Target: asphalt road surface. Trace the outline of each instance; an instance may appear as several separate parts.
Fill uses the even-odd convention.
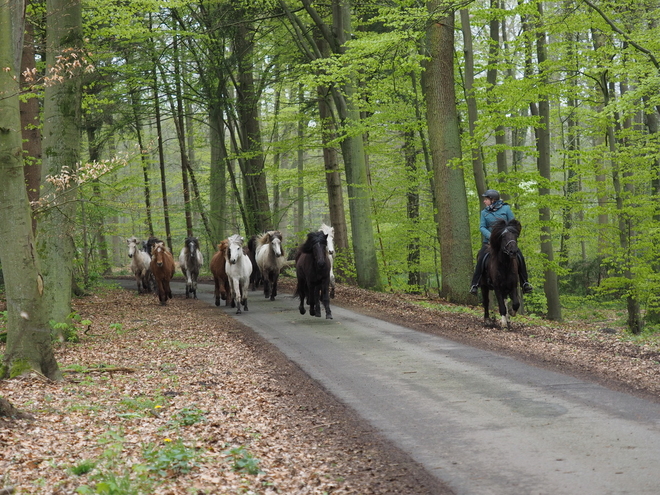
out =
[[[518,362],[514,359],[374,319],[332,305],[333,321],[299,314],[298,301],[289,294],[279,294],[274,302],[264,299],[262,292],[249,292],[249,311],[239,315],[223,304],[217,309],[228,313],[259,333],[324,387],[349,406],[458,494],[544,494],[551,495],[660,494],[660,405],[592,383]],[[213,285],[199,284],[198,297],[213,304]],[[175,293],[184,293],[183,284],[173,283]]]

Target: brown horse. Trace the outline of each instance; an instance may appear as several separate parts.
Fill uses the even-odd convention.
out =
[[[224,239],[218,246],[218,251],[213,256],[211,260],[210,267],[214,280],[215,286],[215,305],[220,306],[220,299],[225,300],[225,305],[229,304],[228,294],[230,290],[228,277],[225,269],[226,255],[229,243],[227,239]]]
[[[172,299],[172,293],[170,287],[170,283],[175,271],[175,264],[172,255],[162,242],[156,242],[152,248],[152,257],[150,267],[156,281],[159,300],[161,305],[165,305],[168,299]]]

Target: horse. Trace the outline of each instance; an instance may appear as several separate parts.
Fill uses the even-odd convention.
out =
[[[334,227],[329,226],[324,223],[323,222],[319,230],[323,232],[327,235],[327,249],[329,257],[330,263],[330,273],[329,292],[330,298],[334,298],[335,294],[335,278],[333,269],[335,248],[334,247]]]
[[[255,254],[256,262],[262,276],[264,288],[264,297],[274,301],[277,294],[277,284],[280,272],[286,261],[282,248],[282,235],[280,231],[267,231],[256,238],[256,250]]]
[[[157,287],[158,297],[161,305],[165,305],[168,299],[172,299],[172,294],[170,286],[170,281],[175,273],[175,263],[172,255],[165,246],[164,242],[160,241],[153,244],[152,249],[152,257],[150,267],[156,281]]]
[[[252,272],[252,264],[247,254],[247,248],[243,247],[244,238],[237,233],[228,238],[228,247],[226,254],[225,268],[230,284],[230,293],[231,307],[237,307],[236,314],[241,314],[241,303],[245,311],[248,311],[247,299],[249,279]]]
[[[139,294],[150,292],[150,276],[151,278],[150,266],[151,258],[149,254],[138,248],[138,239],[135,237],[131,237],[126,239],[128,246],[128,257],[131,258],[131,270],[135,277]]]
[[[250,279],[250,290],[255,290],[263,283],[263,279],[255,257],[256,253],[256,243],[258,236],[253,234],[248,241],[248,251],[249,257],[252,263],[253,270]]]
[[[481,277],[480,286],[482,291],[484,311],[484,320],[489,320],[489,290],[493,290],[498,302],[501,326],[510,329],[510,320],[506,302],[507,298],[511,298],[511,316],[515,316],[520,306],[520,300],[518,290],[519,278],[518,269],[519,265],[517,240],[522,228],[520,222],[514,219],[509,221],[502,219],[496,222],[492,227],[490,241],[484,265],[485,275]]]
[[[218,250],[212,257],[210,265],[210,269],[214,279],[215,289],[215,305],[219,307],[221,299],[226,301],[225,305],[229,304],[229,299],[228,295],[230,291],[229,282],[225,268],[226,256],[229,243],[225,238],[218,246]]]
[[[324,304],[326,319],[333,319],[329,304],[330,263],[327,248],[327,235],[321,231],[316,231],[308,234],[305,242],[300,246],[296,255],[296,263],[297,287],[294,295],[300,298],[299,310],[301,315],[305,315],[305,298],[310,307],[310,315],[320,317],[321,315],[320,302]]]
[[[188,299],[192,293],[194,299],[197,299],[196,291],[197,289],[197,282],[200,270],[203,263],[203,255],[199,248],[199,239],[191,236],[186,238],[184,247],[182,249],[179,256],[179,264],[184,276],[186,279],[186,285],[185,294]]]

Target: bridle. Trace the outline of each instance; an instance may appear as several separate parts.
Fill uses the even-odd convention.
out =
[[[510,257],[514,255],[514,251],[513,253],[509,248],[509,245],[513,243],[515,248],[517,248],[517,240],[516,238],[512,238],[503,245],[501,249],[503,253]],[[502,230],[501,236],[511,231],[507,228],[503,231]]]

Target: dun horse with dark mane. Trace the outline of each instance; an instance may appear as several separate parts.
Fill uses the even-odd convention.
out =
[[[510,321],[506,302],[507,298],[511,298],[511,316],[515,316],[520,306],[520,300],[518,290],[519,278],[518,238],[522,228],[520,222],[514,219],[509,221],[501,219],[494,224],[491,231],[490,243],[485,262],[485,276],[481,277],[480,286],[482,291],[485,321],[489,319],[489,291],[493,289],[498,302],[501,326],[510,328]]]

